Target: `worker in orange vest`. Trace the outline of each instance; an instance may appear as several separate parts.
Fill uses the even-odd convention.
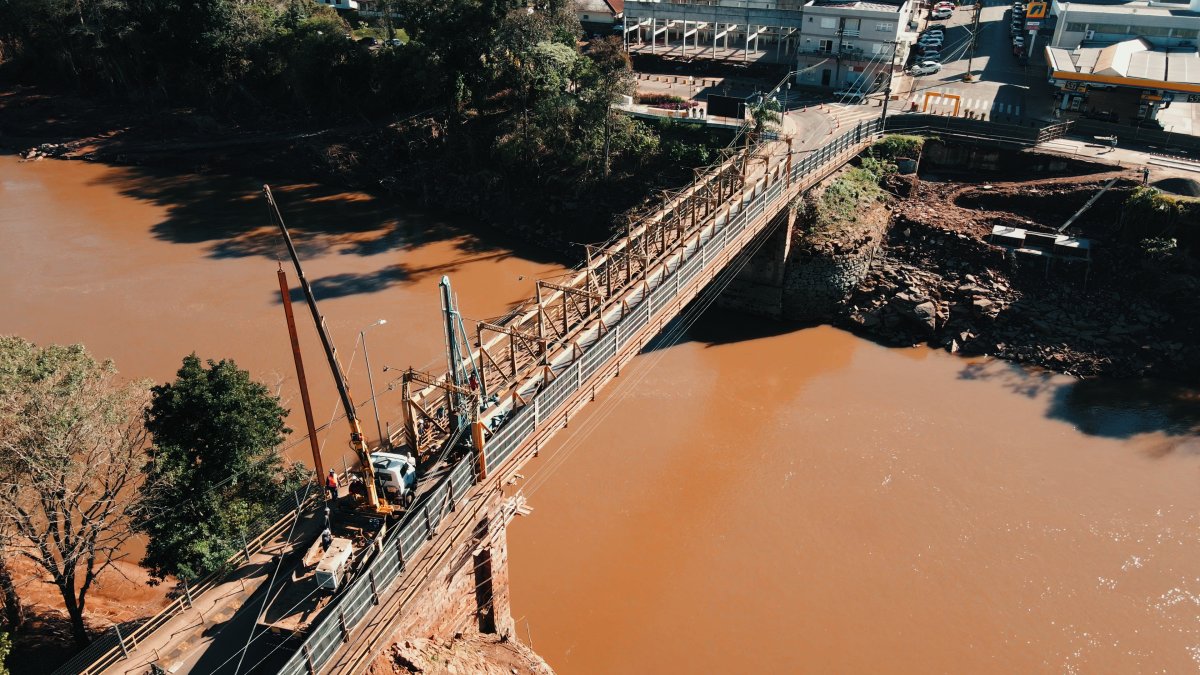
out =
[[[326,479],[326,488],[329,494],[329,501],[336,501],[338,497],[338,481],[334,471],[331,468]]]

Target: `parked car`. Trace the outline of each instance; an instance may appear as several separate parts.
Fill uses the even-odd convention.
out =
[[[952,11],[956,8],[955,3],[943,0],[934,4],[933,9],[937,10],[944,9],[948,9]]]
[[[1024,37],[1020,35],[1012,37],[1012,45],[1020,47],[1024,45]]]
[[[931,13],[931,19],[938,20],[942,20],[951,18],[953,14],[953,11],[948,9],[938,10],[934,9]]]
[[[935,74],[939,72],[942,66],[939,62],[932,60],[922,60],[913,66],[910,70],[910,74],[915,76]]]
[[[358,43],[370,47],[377,46],[378,42],[376,38],[371,36],[367,36],[358,40]]]
[[[917,41],[918,46],[928,47],[932,46],[939,47],[945,42],[941,37],[930,36],[928,37],[923,37]]]
[[[405,44],[400,38],[394,38],[386,41],[387,44],[393,47],[397,47],[402,46]]]
[[[1025,13],[1025,5],[1019,2],[1013,3],[1012,9],[1014,13]]]
[[[927,36],[933,36],[941,38],[944,37],[945,32],[943,28],[938,27],[934,27],[926,30],[921,34],[922,37]]]
[[[924,61],[929,60],[942,62],[942,56],[939,48],[929,48],[920,52],[920,60]]]

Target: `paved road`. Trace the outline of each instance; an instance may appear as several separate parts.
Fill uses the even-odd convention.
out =
[[[947,30],[942,56],[943,68],[938,74],[914,78],[913,87],[901,104],[906,110],[915,102],[918,110],[937,113],[953,113],[957,104],[959,115],[969,112],[999,121],[1011,121],[1042,116],[1047,105],[1045,78],[1040,68],[1022,66],[1012,52],[1009,24],[1011,20],[1010,3],[987,3],[980,16],[978,48],[972,60],[968,58],[974,12],[969,8],[960,8],[948,21],[929,21],[928,25],[943,25]],[[969,61],[972,72],[979,80],[969,83],[963,81]]]

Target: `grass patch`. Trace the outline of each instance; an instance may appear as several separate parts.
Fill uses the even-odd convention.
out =
[[[871,146],[868,151],[871,156],[889,160],[894,160],[900,158],[917,158],[928,139],[921,136],[893,134],[885,136]]]

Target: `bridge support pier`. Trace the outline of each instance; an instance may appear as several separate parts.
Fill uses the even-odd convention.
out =
[[[717,301],[718,307],[773,319],[780,319],[783,315],[783,290],[785,270],[790,251],[796,217],[796,209],[790,206],[778,214],[768,228],[767,239],[719,297]]]

